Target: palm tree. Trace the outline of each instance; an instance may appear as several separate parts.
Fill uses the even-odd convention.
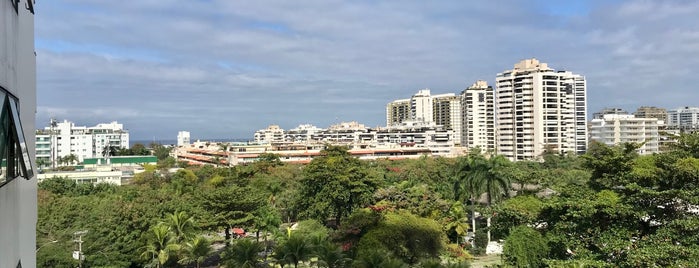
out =
[[[476,150],[467,157],[458,159],[457,161],[456,179],[454,183],[454,191],[455,199],[464,202],[467,200],[471,202],[471,227],[474,234],[476,233],[475,203],[483,191],[481,182],[482,174],[481,168],[485,160],[478,150]]]
[[[232,267],[251,268],[256,267],[260,260],[259,252],[263,251],[263,246],[259,242],[248,239],[240,239],[231,246],[226,248],[226,250],[222,256],[223,261],[227,267]]]
[[[71,165],[77,161],[78,159],[78,157],[74,154],[70,154],[62,158],[62,161],[67,164],[70,165]]]
[[[485,193],[487,198],[486,205],[490,208],[494,202],[499,201],[503,196],[507,196],[510,186],[510,179],[501,173],[511,162],[503,156],[499,155],[492,156],[486,159],[477,151],[460,160],[457,171],[457,180],[454,186],[454,190],[457,196],[461,196],[468,194],[471,202],[472,218],[472,227],[475,235],[475,203],[481,194]],[[488,242],[490,242],[490,229],[491,217],[487,216],[488,236]]]
[[[315,255],[318,259],[317,264],[318,267],[337,268],[344,267],[351,259],[346,257],[341,248],[331,242],[326,240],[315,248]]]
[[[448,217],[450,220],[444,227],[449,234],[453,230],[457,235],[457,244],[459,244],[459,238],[463,237],[466,234],[469,227],[467,223],[462,220],[466,218],[466,216],[463,208],[463,204],[459,201],[455,201],[452,205],[448,212]]]
[[[374,251],[372,252],[368,252],[356,260],[353,267],[366,268],[406,268],[409,266],[399,259],[391,257],[389,253],[382,251]]]
[[[188,217],[186,213],[182,211],[176,211],[166,216],[166,223],[170,228],[175,237],[177,243],[187,240],[191,235],[194,232],[195,226],[193,217]]]
[[[170,258],[173,252],[179,251],[180,247],[176,242],[170,231],[170,227],[161,223],[151,228],[149,234],[149,240],[147,245],[143,249],[141,256],[142,258],[151,260],[150,266],[154,266],[158,268],[162,267]]]
[[[295,268],[299,267],[297,263],[308,260],[311,256],[312,252],[312,248],[310,244],[305,238],[300,235],[295,234],[291,234],[286,241],[285,241],[279,246],[277,248],[275,252],[275,258],[279,261],[289,264],[293,264]]]
[[[477,168],[477,173],[480,178],[479,181],[483,190],[486,195],[488,208],[490,208],[494,202],[496,202],[503,198],[508,196],[508,192],[511,186],[510,179],[502,174],[502,171],[511,163],[508,159],[501,155],[495,155],[483,162]],[[488,214],[487,221],[488,232],[487,230],[488,243],[491,239],[490,231],[491,221],[491,216]]]
[[[193,239],[189,242],[185,244],[182,251],[183,255],[182,259],[180,259],[178,263],[186,265],[192,263],[196,263],[196,267],[199,268],[201,264],[213,251],[211,247],[211,242],[204,237],[198,236]]]

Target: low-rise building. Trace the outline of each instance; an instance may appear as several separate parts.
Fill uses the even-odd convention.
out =
[[[650,154],[659,152],[659,141],[658,120],[654,118],[637,118],[633,115],[611,114],[607,114],[601,119],[593,119],[590,124],[590,140],[610,145],[617,145],[623,143],[636,143],[641,145],[637,152],[640,154]]]

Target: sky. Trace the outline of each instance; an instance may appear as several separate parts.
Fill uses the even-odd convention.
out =
[[[567,70],[585,76],[588,84],[588,114],[606,107],[618,107],[632,112],[641,105],[668,108],[699,105],[699,1],[664,0],[660,1],[575,0],[561,1],[526,0],[470,1],[347,1],[325,0],[294,1],[272,0],[140,0],[136,1],[50,0],[36,3],[37,103],[37,126],[47,126],[50,118],[89,126],[118,120],[128,129],[132,140],[175,139],[178,131],[190,131],[193,139],[235,138],[251,139],[255,131],[274,123],[287,130],[305,122],[321,127],[344,121],[357,121],[371,127],[385,125],[385,105],[392,100],[408,98],[420,89],[430,88],[433,94],[459,93],[477,80],[486,80],[492,86],[497,73],[510,69],[522,59],[536,58],[557,70]]]

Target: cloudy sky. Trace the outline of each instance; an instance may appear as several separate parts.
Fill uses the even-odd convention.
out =
[[[385,125],[385,104],[392,100],[408,97],[422,88],[431,88],[433,93],[457,93],[480,78],[494,84],[495,75],[525,58],[537,58],[558,70],[569,70],[586,76],[588,83],[588,109],[590,114],[604,107],[619,107],[632,111],[643,104],[668,108],[699,105],[699,1],[551,1],[535,0],[461,1],[347,1],[325,0],[297,1],[163,0],[113,1],[87,0],[52,0],[37,2],[36,31],[38,98],[37,126],[47,125],[50,117],[86,125],[117,120],[128,128],[133,139],[175,139],[178,130],[189,130],[194,138],[252,138],[253,131],[277,123],[287,130],[305,122],[324,127],[339,121],[358,121],[369,126]]]

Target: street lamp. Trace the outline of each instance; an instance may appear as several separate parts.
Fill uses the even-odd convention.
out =
[[[49,244],[56,243],[59,241],[57,240],[53,240],[55,241],[50,241],[46,243],[45,243],[37,248],[35,252],[36,253],[43,247]]]

